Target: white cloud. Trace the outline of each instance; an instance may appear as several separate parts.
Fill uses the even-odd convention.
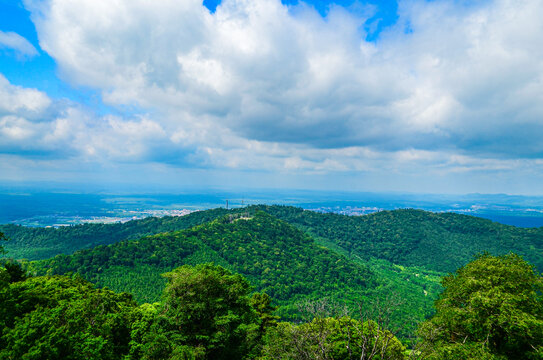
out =
[[[496,0],[470,4],[449,0],[432,1],[412,0],[400,1],[398,24],[382,32],[377,42],[366,42],[363,28],[366,12],[351,13],[335,5],[324,19],[306,4],[292,9],[275,0],[224,0],[211,15],[199,0],[153,2],[141,0],[26,0],[39,34],[40,46],[54,58],[64,79],[76,85],[90,86],[101,91],[104,101],[114,106],[136,105],[149,113],[129,119],[91,116],[85,121],[66,115],[51,122],[50,137],[72,139],[72,148],[87,156],[124,161],[153,161],[195,166],[302,171],[424,171],[428,169],[513,169],[516,159],[532,162],[543,157],[543,51],[541,44],[543,4],[540,0]],[[0,102],[0,106],[16,114],[23,108],[48,106],[25,100]],[[24,136],[25,125],[11,118],[11,135]],[[471,159],[463,165],[457,159]]]
[[[103,163],[108,161],[117,162],[158,161],[171,158],[171,154],[177,152],[181,157],[186,150],[184,146],[176,146],[171,140],[160,124],[145,117],[140,116],[129,118],[110,116],[98,116],[91,111],[75,103],[63,101],[54,101],[41,91],[12,85],[0,74],[0,153],[19,155],[26,157],[48,159],[78,158],[84,161],[95,161]]]
[[[13,50],[20,56],[31,57],[38,55],[38,52],[34,46],[26,39],[20,35],[14,32],[6,32],[0,31],[0,49],[5,48]]]
[[[34,89],[30,89],[12,85],[1,73],[0,75],[0,115],[6,113],[22,112],[31,113],[40,113],[50,105],[51,101],[48,96],[44,93]]]

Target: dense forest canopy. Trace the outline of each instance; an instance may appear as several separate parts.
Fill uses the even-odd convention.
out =
[[[541,307],[540,289],[536,285],[525,287],[518,301],[508,301],[517,288],[490,281],[489,289],[474,292],[476,302],[485,297],[506,300],[487,303],[498,312],[487,319],[483,310],[472,317],[486,321],[473,333],[474,323],[466,313],[455,319],[458,310],[446,305],[450,296],[470,278],[463,275],[483,262],[493,271],[517,269],[529,283],[537,284],[541,277],[517,255],[506,255],[513,250],[541,269],[543,229],[520,229],[473,217],[454,214],[437,214],[411,209],[379,212],[365,217],[318,213],[288,206],[260,206],[232,210],[218,209],[197,212],[181,217],[150,218],[119,224],[93,224],[45,230],[4,224],[0,229],[7,234],[0,243],[8,252],[3,257],[4,266],[0,274],[7,323],[2,337],[7,353],[38,354],[46,351],[22,345],[20,338],[30,345],[35,340],[18,334],[27,331],[49,339],[39,346],[59,347],[58,353],[47,353],[50,358],[71,352],[97,358],[115,358],[114,352],[122,352],[130,359],[218,358],[218,353],[238,354],[237,358],[288,359],[328,359],[365,358],[400,359],[417,354],[433,359],[510,358],[513,351],[521,351],[529,358],[537,358],[542,345],[538,343]],[[206,270],[214,278],[232,279],[239,287],[245,316],[228,310],[215,327],[215,332],[197,335],[179,332],[174,329],[190,327],[187,304],[176,307],[181,278],[204,279]],[[73,314],[64,315],[70,302],[91,309],[87,319],[105,322],[94,330],[86,328],[80,319],[68,320]],[[324,300],[335,306],[334,311],[304,316],[304,305]],[[376,304],[388,304],[387,325],[362,314]],[[518,329],[507,328],[493,334],[495,318],[505,324],[512,316],[523,321]],[[529,338],[504,345],[493,339],[504,334],[510,339],[523,330]],[[63,328],[59,333],[40,332],[34,328],[42,315],[47,326]],[[96,318],[91,306],[103,307],[109,315]],[[419,322],[432,318],[420,328],[419,348],[414,338]],[[75,289],[84,293],[84,299],[60,289]],[[32,306],[28,309],[10,306],[21,301]],[[88,348],[73,348],[72,341],[82,341]],[[22,253],[31,259],[50,258],[34,261],[20,259]],[[46,295],[39,295],[43,286],[51,291]],[[459,330],[466,320],[472,323],[464,330]],[[294,323],[277,323],[277,317]],[[477,276],[490,277],[489,273],[477,272]],[[111,315],[107,309],[110,305],[116,309]],[[210,293],[204,297],[211,299],[218,293]],[[509,292],[500,290],[503,286],[513,289]],[[199,293],[206,294],[207,289],[201,286]],[[486,253],[471,262],[477,253]],[[64,320],[73,325],[64,329]],[[97,299],[89,305],[85,299]],[[128,331],[131,340],[124,343]],[[123,333],[122,342],[115,335]]]
[[[5,233],[0,232],[0,254],[4,254],[5,251],[3,247],[3,242],[6,241],[7,241],[7,239],[4,234]]]
[[[165,274],[167,282],[159,303],[137,305],[130,294],[97,288],[77,275],[69,277],[63,275],[28,277],[17,264],[0,267],[0,359],[142,359],[168,360],[181,359],[248,359],[269,360],[276,359],[309,360],[384,359],[395,360],[420,359],[436,360],[523,359],[543,359],[543,279],[530,264],[513,254],[496,257],[484,254],[443,279],[444,290],[436,304],[436,314],[419,326],[419,339],[408,347],[397,338],[388,326],[386,307],[370,318],[361,313],[350,316],[326,309],[321,302],[306,303],[309,317],[298,323],[279,322],[268,294],[253,293],[249,282],[242,276],[214,264],[185,265]]]
[[[475,254],[486,251],[495,255],[506,254],[512,251],[525,257],[541,271],[543,271],[543,228],[520,228],[496,223],[486,219],[452,213],[435,213],[412,209],[385,211],[363,216],[353,216],[319,213],[289,206],[272,206],[258,205],[239,209],[227,210],[221,208],[195,212],[185,216],[177,217],[150,218],[115,224],[89,224],[57,228],[31,228],[13,225],[0,225],[0,229],[11,241],[4,246],[12,258],[32,260],[45,259],[60,254],[70,254],[77,250],[161,233],[181,230],[200,225],[228,214],[253,213],[260,210],[297,227],[325,246],[334,246],[348,254],[365,259],[376,258],[404,266],[423,266],[427,269],[442,272],[451,272],[470,261]]]
[[[443,279],[444,290],[435,304],[436,314],[422,326],[420,332],[423,339],[433,349],[430,359],[543,359],[543,278],[534,269],[532,265],[523,260],[520,256],[513,254],[496,257],[484,254]]]
[[[542,229],[523,229],[494,223],[488,220],[456,214],[438,214],[417,210],[386,211],[364,216],[351,216],[318,213],[288,206],[267,206],[261,205],[232,210],[216,209],[196,212],[182,217],[151,218],[116,224],[91,224],[68,227],[42,229],[8,225],[1,226],[10,238],[6,245],[9,257],[16,258],[22,254],[40,257],[49,254],[52,258],[25,265],[36,274],[60,274],[76,272],[99,286],[132,293],[139,303],[158,301],[165,281],[160,275],[184,264],[194,265],[206,262],[213,262],[243,275],[260,291],[267,291],[279,307],[278,313],[288,318],[299,317],[296,304],[303,299],[324,296],[346,300],[353,306],[361,296],[365,301],[394,294],[404,300],[395,318],[398,323],[410,323],[408,334],[415,330],[413,323],[431,315],[434,311],[432,305],[441,289],[439,278],[470,261],[474,255],[486,251],[497,256],[513,251],[522,255],[540,269],[542,261]],[[251,217],[265,220],[260,227]]]
[[[408,209],[384,211],[362,216],[350,216],[335,214],[324,214],[293,207],[279,206],[259,206],[258,208],[306,231],[315,237],[339,247],[349,253],[364,258],[374,257],[387,260],[393,263],[408,266],[423,266],[428,269],[444,272],[451,272],[470,261],[474,255],[485,251],[497,255],[513,252],[522,255],[543,272],[543,228],[522,228],[496,223],[486,219],[453,213],[434,213],[420,210]]]
[[[136,298],[142,302],[158,301],[163,285],[160,274],[184,264],[195,264],[211,261],[244,275],[258,290],[266,292],[282,305],[290,303],[300,296],[319,297],[336,293],[348,293],[359,294],[377,285],[376,276],[365,266],[351,261],[347,258],[315,243],[312,239],[296,228],[261,211],[257,211],[251,218],[225,216],[206,224],[182,231],[157,235],[79,251],[71,255],[58,255],[51,259],[33,263],[31,268],[39,274],[63,274],[69,272],[76,272],[99,285],[122,291],[130,291],[136,294]]]
[[[139,220],[133,220],[125,223],[103,224],[86,224],[53,228],[26,227],[11,224],[0,225],[0,229],[10,240],[6,247],[10,257],[18,259],[24,258],[30,260],[45,259],[60,254],[69,254],[81,249],[110,244],[129,239],[138,239],[144,236],[185,229],[208,222],[228,213],[227,209],[218,208],[209,210],[196,212],[181,217],[151,217]]]

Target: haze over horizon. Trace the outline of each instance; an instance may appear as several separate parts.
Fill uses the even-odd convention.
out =
[[[78,188],[125,186],[136,190],[207,188],[258,188],[459,194],[466,193],[543,195],[543,59],[543,1],[486,0],[478,2],[446,0],[364,1],[227,0],[219,1],[177,0],[0,0],[0,184],[53,184]]]

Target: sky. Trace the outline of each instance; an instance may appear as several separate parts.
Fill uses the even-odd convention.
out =
[[[438,193],[495,193],[543,195],[543,3],[539,0],[390,0],[374,1],[183,0],[0,0],[0,184],[63,184],[76,188],[124,186],[137,190],[183,191],[192,188],[283,188],[321,190]]]

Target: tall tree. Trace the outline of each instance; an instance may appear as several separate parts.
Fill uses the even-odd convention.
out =
[[[186,265],[164,275],[168,280],[168,284],[165,290],[161,312],[164,322],[165,336],[183,348],[190,347],[204,359],[244,359],[255,346],[255,340],[258,336],[260,318],[257,312],[251,305],[250,284],[241,276],[230,272],[222,267],[209,264],[202,264],[195,267]],[[175,345],[172,351],[176,352]]]
[[[6,241],[8,240],[4,233],[2,232],[0,232],[0,253],[2,256],[5,252],[5,251],[2,245],[1,244],[2,241]]]
[[[543,359],[543,279],[530,264],[517,255],[512,254],[495,257],[486,253],[442,280],[444,291],[436,303],[436,315],[422,326],[421,333],[431,349],[430,359]]]
[[[106,289],[97,289],[91,284],[77,277],[73,278],[62,276],[49,277],[45,276],[14,282],[0,289],[0,359],[82,359],[121,359],[129,350],[130,333],[129,316],[136,306],[128,294],[116,294]]]

